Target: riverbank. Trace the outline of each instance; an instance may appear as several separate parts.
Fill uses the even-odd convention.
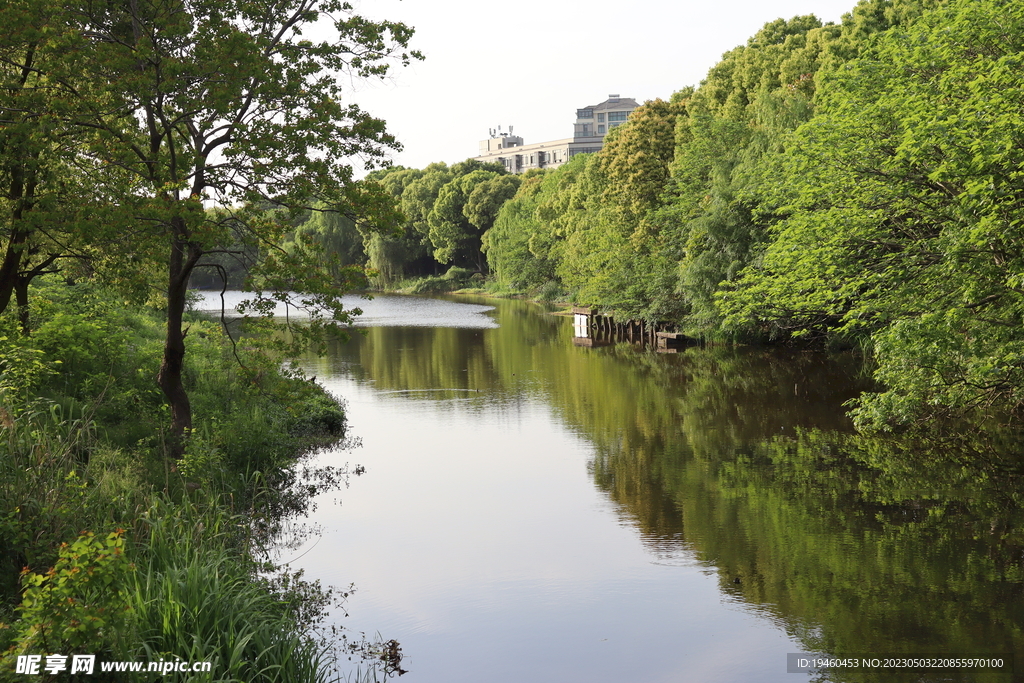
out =
[[[503,298],[515,298],[550,304],[572,306],[569,294],[555,282],[549,282],[539,286],[526,289],[514,289],[494,279],[467,268],[452,267],[443,275],[424,276],[408,278],[373,291],[389,293],[418,295],[427,294],[461,294]]]
[[[326,468],[319,479],[299,485],[296,466],[308,454],[345,438],[347,416],[341,403],[299,372],[282,369],[281,358],[255,344],[233,347],[215,323],[197,316],[189,320],[186,386],[196,418],[182,458],[168,457],[165,403],[154,381],[163,345],[160,311],[130,306],[96,285],[40,287],[32,308],[33,334],[24,337],[15,329],[0,330],[0,428],[0,680],[13,677],[20,656],[94,654],[98,675],[101,662],[187,661],[209,663],[210,670],[189,680],[312,682],[326,680],[339,653],[334,641],[317,636],[317,626],[331,603],[344,596],[272,564],[267,552],[288,516],[303,512],[316,492],[345,480],[346,469]],[[68,671],[54,670],[42,680],[65,680]],[[160,679],[156,673],[133,680]]]

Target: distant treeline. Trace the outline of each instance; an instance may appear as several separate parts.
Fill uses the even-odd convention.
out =
[[[727,52],[700,85],[645,104],[608,135],[600,153],[577,156],[561,168],[514,177],[472,163],[385,171],[369,178],[391,192],[407,218],[404,229],[362,240],[367,259],[386,280],[449,263],[489,270],[497,286],[521,293],[556,287],[575,303],[595,306],[621,317],[675,322],[685,331],[706,338],[860,346],[873,355],[886,391],[863,398],[854,412],[861,426],[912,425],[923,418],[1024,408],[1024,172],[1024,4],[1007,0],[863,0],[838,24],[824,24],[811,15],[769,22],[744,45]]]
[[[499,208],[516,194],[522,178],[508,174],[501,164],[480,162],[471,159],[451,166],[437,162],[422,170],[394,167],[373,172],[362,182],[369,194],[393,198],[395,211],[389,229],[380,230],[381,220],[365,225],[343,213],[323,209],[307,212],[305,220],[285,240],[284,247],[310,241],[323,245],[325,253],[338,256],[337,267],[366,264],[371,270],[373,283],[380,288],[390,287],[405,278],[439,275],[453,268],[470,272],[487,273],[487,260],[482,250],[482,236],[492,228]]]

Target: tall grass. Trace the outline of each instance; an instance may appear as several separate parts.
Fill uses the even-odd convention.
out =
[[[45,611],[20,609],[19,571],[26,565],[39,583],[59,558],[61,543],[74,543],[85,530],[100,538],[123,527],[128,562],[105,573],[127,597],[129,617],[116,633],[97,634],[91,651],[126,661],[212,661],[212,672],[189,674],[189,681],[317,683],[338,677],[332,664],[337,655],[330,640],[316,636],[315,626],[330,600],[330,592],[292,576],[285,580],[268,579],[274,569],[256,562],[281,515],[300,511],[311,487],[299,487],[293,468],[299,455],[344,435],[343,407],[319,387],[281,370],[279,359],[253,351],[242,366],[214,323],[195,320],[189,336],[186,380],[194,408],[196,427],[183,460],[168,460],[162,447],[166,410],[153,378],[159,363],[160,321],[145,310],[127,308],[95,287],[72,293],[56,289],[52,300],[37,296],[32,318],[38,325],[32,338],[19,338],[17,350],[0,353],[0,623],[0,658],[35,644],[26,633],[53,618]],[[159,674],[120,675],[115,680],[163,680]]]
[[[237,547],[245,521],[216,506],[157,504],[145,517],[150,537],[142,548],[131,581],[130,594],[136,622],[137,647],[122,654],[126,659],[212,661],[210,673],[191,674],[190,681],[311,683],[325,680],[325,651],[297,617],[296,606],[284,596],[272,592],[256,572],[257,568]]]
[[[6,410],[0,393],[0,546],[0,570],[10,577],[23,566],[35,567],[52,561],[60,543],[70,541],[83,529],[127,525],[146,505],[150,489],[143,481],[137,461],[120,450],[97,442],[95,425],[88,415],[77,419],[65,419],[65,408],[52,402],[37,401],[16,415]]]

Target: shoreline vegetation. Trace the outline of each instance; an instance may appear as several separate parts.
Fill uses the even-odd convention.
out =
[[[382,122],[351,103],[343,83],[387,77],[390,69],[423,57],[408,46],[414,30],[399,22],[362,18],[341,0],[90,3],[77,0],[22,0],[0,4],[0,298],[0,680],[158,681],[176,661],[210,665],[189,681],[320,683],[345,679],[373,680],[401,672],[399,644],[370,641],[323,620],[349,593],[321,586],[271,561],[288,517],[302,514],[317,492],[345,483],[347,467],[307,467],[306,456],[343,443],[347,423],[343,405],[287,362],[344,330],[353,318],[341,298],[366,283],[364,270],[341,264],[337,255],[304,240],[281,241],[310,206],[331,206],[372,229],[387,222],[391,208],[353,181],[352,159],[374,168],[399,144]],[[208,319],[189,310],[191,279],[208,272],[224,282],[240,264],[250,296],[241,329]],[[311,313],[298,324],[273,320],[273,307],[284,301]],[[113,662],[160,664],[163,671],[130,673],[103,668]],[[91,670],[76,670],[75,655],[94,657]],[[321,43],[302,35],[314,23]]]
[[[673,325],[687,337],[726,343],[782,344],[827,349],[857,348],[870,360],[879,389],[863,393],[850,407],[860,431],[891,434],[926,433],[947,422],[1011,423],[1024,407],[1024,235],[1021,231],[1024,80],[1017,66],[1024,51],[1024,7],[1006,0],[861,0],[839,24],[824,24],[812,15],[770,21],[742,46],[726,53],[701,84],[639,106],[624,124],[609,132],[599,153],[577,155],[562,166],[511,176],[502,165],[474,161],[374,171],[362,184],[391,196],[401,215],[389,232],[368,232],[315,216],[296,231],[327,244],[349,244],[351,261],[369,266],[373,287],[416,293],[465,289],[518,293],[594,308],[617,319]]]
[[[807,16],[770,21],[745,44],[726,53],[701,84],[646,103],[609,134],[600,153],[579,155],[557,169],[510,175],[503,166],[470,161],[421,169],[379,168],[358,182],[346,160],[358,156],[379,167],[398,143],[381,122],[352,104],[332,73],[372,79],[422,56],[409,48],[411,27],[356,17],[339,1],[266,3],[224,0],[182,8],[173,0],[115,4],[26,0],[1,7],[0,176],[0,413],[0,680],[13,680],[18,655],[89,654],[111,661],[212,660],[214,672],[191,680],[303,682],[338,679],[335,662],[362,660],[366,679],[402,673],[400,646],[317,632],[331,602],[348,597],[268,565],[267,551],[288,514],[300,514],[314,492],[344,482],[347,469],[319,470],[313,483],[298,480],[303,456],[345,438],[345,408],[286,361],[344,329],[353,319],[340,298],[366,288],[423,294],[458,291],[572,302],[627,319],[675,324],[682,333],[704,340],[858,349],[869,359],[876,388],[850,403],[852,419],[882,461],[894,436],[968,454],[996,447],[1020,453],[1015,417],[1024,409],[1024,73],[1024,4],[1007,0],[861,0],[838,25]],[[188,309],[189,287],[243,288],[252,293],[242,338]],[[333,39],[313,44],[294,32],[323,13],[338,16]],[[312,315],[282,332],[271,311],[285,300]],[[69,680],[68,671],[53,671],[39,680]]]
[[[303,472],[305,457],[323,448],[344,446],[345,407],[318,385],[280,363],[279,355],[257,347],[233,348],[215,320],[189,313],[189,371],[185,379],[198,417],[183,456],[175,459],[166,455],[166,406],[152,376],[161,352],[163,319],[158,310],[123,305],[111,292],[93,284],[40,283],[33,307],[34,334],[26,338],[7,337],[2,358],[7,364],[14,353],[37,360],[17,378],[5,372],[0,390],[0,511],[0,680],[21,680],[14,672],[18,655],[93,654],[100,661],[173,661],[212,662],[210,675],[196,674],[189,680],[308,681],[337,680],[341,663],[364,660],[369,681],[380,669],[383,645],[355,635],[320,631],[329,608],[343,601],[349,593],[302,580],[302,575],[270,561],[286,520],[303,514],[315,494],[345,484],[349,475],[348,465]],[[97,672],[96,680],[125,680],[125,676]],[[131,680],[159,680],[160,674],[139,674]],[[40,680],[66,680],[67,671]]]

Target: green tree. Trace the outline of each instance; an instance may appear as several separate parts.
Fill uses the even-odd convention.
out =
[[[85,80],[90,86],[70,112],[52,112],[94,159],[131,175],[131,198],[137,203],[136,224],[146,227],[145,243],[163,249],[167,317],[166,340],[158,381],[172,411],[172,433],[179,445],[192,426],[191,407],[182,381],[186,330],[183,323],[188,279],[203,254],[233,240],[275,246],[289,225],[260,209],[267,205],[296,208],[312,206],[318,199],[358,215],[380,207],[379,198],[355,188],[348,159],[359,153],[371,161],[398,144],[379,121],[352,104],[345,105],[337,73],[346,71],[361,77],[383,76],[394,57],[404,63],[419,53],[403,51],[413,31],[401,23],[371,21],[351,13],[347,4],[334,0],[288,0],[283,3],[244,2],[240,0],[145,0],[135,3],[74,5],[78,35],[84,36],[73,59],[51,65],[44,76],[72,96],[78,94],[70,84]],[[267,252],[252,285],[280,300],[300,292],[298,305],[314,311],[312,332],[335,320],[347,319],[340,300],[341,289],[316,268],[308,247],[289,254]],[[203,204],[230,207],[241,234],[228,235],[226,221],[210,221]],[[319,42],[302,38],[302,30],[321,20],[335,35]],[[326,322],[315,310],[328,310]]]
[[[685,105],[678,101],[653,100],[632,111],[626,124],[613,129],[605,138],[604,148],[587,161],[564,199],[544,202],[541,212],[554,218],[565,239],[557,272],[562,281],[580,303],[597,305],[622,317],[665,318],[668,314],[668,298],[672,296],[675,261],[664,257],[671,249],[665,242],[664,224],[650,220],[661,204],[675,147],[675,132],[678,117],[685,115]]]
[[[286,248],[296,243],[315,242],[325,257],[324,262],[325,268],[336,278],[343,278],[341,268],[356,265],[362,265],[365,261],[362,236],[357,228],[354,220],[339,212],[320,207],[312,212],[308,220],[296,229],[291,240],[285,240]]]
[[[40,275],[56,271],[68,260],[96,259],[100,250],[109,249],[114,236],[108,226],[118,222],[108,197],[124,188],[125,175],[117,168],[96,163],[82,146],[80,139],[71,139],[59,121],[81,108],[78,96],[68,90],[88,90],[89,83],[71,73],[61,87],[54,87],[45,74],[53,68],[65,68],[83,41],[70,19],[71,9],[66,4],[35,0],[7,3],[0,11],[5,28],[0,41],[0,185],[4,188],[0,201],[0,313],[6,311],[14,295],[23,333],[30,331],[28,293],[31,282]]]
[[[556,176],[566,174],[567,164],[551,171],[528,171],[522,178],[516,194],[501,205],[492,226],[482,237],[482,250],[487,256],[489,269],[493,277],[503,285],[517,291],[539,286],[555,278],[554,267],[557,260],[551,253],[552,234],[550,224],[537,216],[538,205],[550,184],[549,180]]]
[[[765,195],[776,181],[771,171],[774,160],[785,153],[786,136],[811,115],[815,72],[840,27],[822,25],[816,17],[810,15],[769,22],[745,44],[725,54],[698,89],[687,95],[680,93],[690,115],[678,122],[669,196],[662,212],[662,220],[678,226],[669,241],[678,251],[678,277],[675,288],[685,301],[687,327],[699,334],[715,334],[721,323],[715,294],[756,258],[770,234],[769,227],[776,218],[776,209]]]
[[[445,264],[461,261],[462,264],[471,263],[480,271],[486,271],[485,259],[481,249],[481,237],[483,230],[472,221],[467,211],[472,196],[488,181],[501,177],[496,172],[477,169],[462,175],[458,175],[439,189],[436,200],[427,218],[430,242],[434,247],[434,258],[439,262]],[[508,193],[509,186],[489,185],[498,189],[489,191],[485,189],[478,195],[471,213],[478,220],[487,221],[489,194],[500,195],[502,188],[509,197],[515,192]]]
[[[470,193],[463,210],[465,216],[481,235],[492,227],[499,211],[503,204],[515,195],[521,182],[521,177],[512,175],[505,175],[491,178],[477,184]]]
[[[392,198],[401,215],[400,224],[390,231],[363,230],[363,248],[367,257],[367,264],[375,273],[374,278],[377,284],[387,286],[400,280],[408,273],[423,274],[436,272],[436,263],[431,256],[428,238],[414,226],[401,202],[406,189],[426,174],[423,170],[409,169],[400,166],[371,172],[364,182],[377,182]]]
[[[1024,404],[1024,339],[1020,332],[1024,315],[1024,237],[1019,216],[1024,189],[1020,173],[1024,135],[1019,113],[1024,103],[1024,81],[1020,77],[1024,8],[1010,1],[953,2],[921,15],[907,30],[887,32],[863,57],[820,77],[818,115],[800,129],[785,182],[792,190],[792,216],[780,224],[759,268],[751,270],[724,302],[735,319],[799,331],[816,330],[868,336],[879,364],[876,376],[888,390],[864,397],[856,414],[862,426],[885,427],[952,412],[1016,409]]]
[[[429,244],[428,236],[430,229],[427,218],[433,208],[438,196],[440,189],[454,178],[452,171],[444,162],[429,164],[417,178],[405,185],[401,197],[401,209],[407,218],[412,229],[421,234],[425,241]]]
[[[669,166],[674,154],[677,117],[685,113],[685,107],[681,102],[656,99],[645,103],[630,114],[627,125],[618,127],[606,140],[606,144],[598,156],[598,162],[607,182],[600,200],[621,207],[624,212],[624,219],[639,230],[648,213],[659,205],[669,174]]]

